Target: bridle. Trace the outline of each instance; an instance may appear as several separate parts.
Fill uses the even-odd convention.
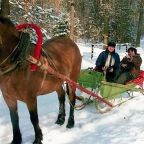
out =
[[[18,46],[18,44],[17,44],[11,53],[0,63],[0,67],[2,67],[3,64],[6,63],[7,60],[13,55],[16,50]]]
[[[3,75],[13,70],[21,63],[22,63],[25,57],[26,51],[28,47],[29,49],[29,41],[30,39],[28,33],[25,33],[21,32],[19,36],[19,40],[17,44],[7,57],[0,63],[0,75]],[[8,64],[5,63],[9,60],[10,60],[10,63]],[[23,48],[25,47],[24,51],[25,50],[24,52],[22,49]]]
[[[19,45],[19,42],[12,51],[0,64],[0,76],[5,74],[15,69],[20,62],[18,61],[10,65],[4,66],[4,65],[13,55],[16,51]]]

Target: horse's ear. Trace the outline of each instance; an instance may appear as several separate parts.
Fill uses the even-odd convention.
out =
[[[15,28],[16,29],[11,29],[12,32],[14,36],[18,39],[20,38],[20,31],[19,31]]]

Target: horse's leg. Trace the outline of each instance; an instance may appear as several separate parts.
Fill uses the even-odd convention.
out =
[[[37,99],[35,98],[34,97],[31,101],[27,102],[28,110],[29,110],[30,118],[34,128],[35,134],[35,139],[33,143],[34,144],[42,144],[42,142],[41,142],[43,138],[41,130],[39,126],[39,123],[37,109]]]
[[[16,100],[12,100],[9,98],[4,97],[5,101],[7,104],[10,112],[10,116],[12,124],[13,132],[13,139],[11,143],[12,144],[21,144],[22,142],[22,138],[19,126],[19,120],[17,108],[17,101]]]
[[[69,128],[75,127],[74,126],[74,114],[75,100],[75,96],[76,98],[75,92],[75,88],[74,88],[70,86],[69,87],[69,94],[70,106],[70,110],[69,115],[68,122],[66,127]]]
[[[56,121],[56,124],[63,125],[65,121],[65,92],[62,87],[58,90],[57,91],[59,102],[59,112],[58,117]]]

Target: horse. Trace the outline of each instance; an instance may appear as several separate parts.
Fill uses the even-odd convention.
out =
[[[13,138],[11,144],[22,144],[22,135],[19,126],[19,121],[18,110],[17,103],[18,105],[18,100],[26,103],[30,116],[30,119],[34,129],[35,134],[35,138],[33,144],[42,144],[43,137],[41,129],[39,125],[39,122],[37,108],[37,96],[43,95],[55,91],[57,92],[59,104],[58,114],[56,124],[63,125],[65,121],[65,97],[66,91],[63,86],[65,80],[55,77],[57,76],[53,75],[46,71],[42,71],[39,67],[36,71],[30,71],[31,63],[26,60],[26,56],[32,54],[35,45],[30,42],[28,45],[24,44],[26,46],[21,49],[23,50],[27,46],[27,51],[24,57],[22,58],[19,57],[21,50],[19,49],[21,41],[21,32],[17,30],[13,22],[8,18],[0,17],[0,86],[2,94],[10,112],[11,124],[12,122]],[[70,38],[65,36],[66,37],[56,37],[46,41],[43,45],[45,53],[41,52],[40,61],[45,64],[52,67],[56,71],[72,80],[72,81],[77,82],[80,72],[81,66],[81,62],[82,58],[78,46]],[[70,107],[68,121],[66,127],[70,128],[74,127],[75,122],[74,117],[74,109],[76,98],[75,92],[76,88],[71,85],[67,83],[67,92],[69,95]],[[25,36],[24,40],[27,38]]]

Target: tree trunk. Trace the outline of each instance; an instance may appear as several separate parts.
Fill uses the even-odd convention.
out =
[[[54,1],[55,9],[58,15],[60,12],[60,8],[61,10],[60,6],[61,2],[60,0],[56,0]]]
[[[96,0],[93,0],[93,4],[94,16],[96,22],[97,13],[98,9],[97,2]]]
[[[136,41],[136,47],[139,47],[140,45],[140,41],[142,33],[140,32],[142,32],[142,28],[144,15],[144,0],[141,0],[140,4],[139,17],[138,27]]]
[[[35,5],[35,0],[33,0],[31,1],[32,5]]]
[[[0,16],[3,16],[8,17],[10,14],[10,9],[9,0],[1,0],[1,5]]]
[[[70,37],[73,41],[74,39],[74,22],[75,24],[74,19],[74,3],[72,1],[71,6],[71,12],[70,25]]]

